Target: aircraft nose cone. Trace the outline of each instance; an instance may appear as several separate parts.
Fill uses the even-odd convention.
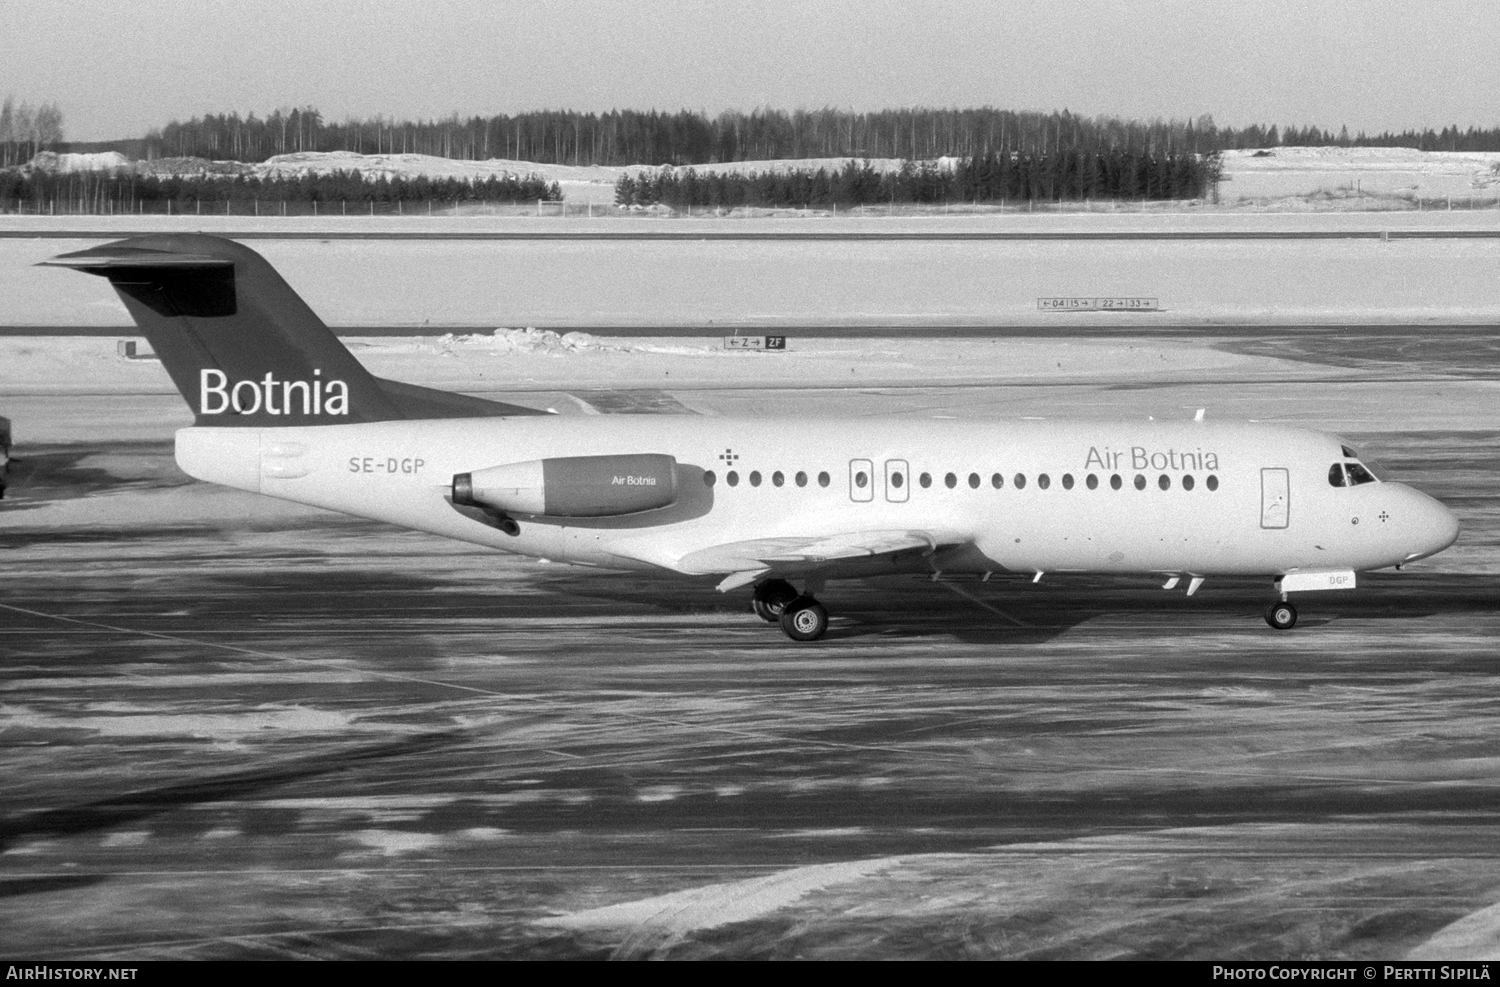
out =
[[[1433,555],[1451,546],[1457,539],[1461,526],[1456,515],[1444,505],[1431,497],[1412,491],[1417,500],[1412,535],[1412,554],[1408,557],[1408,561]]]
[[[1460,530],[1460,523],[1456,515],[1443,504],[1433,501],[1434,509],[1431,524],[1434,530],[1432,553],[1444,550],[1455,542]]]

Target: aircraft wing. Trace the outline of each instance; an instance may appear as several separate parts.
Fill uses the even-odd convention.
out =
[[[112,245],[62,254],[40,262],[37,266],[65,267],[96,273],[106,273],[111,270],[147,268],[156,269],[194,269],[233,268],[233,260],[222,256],[181,252],[171,253],[161,250]]]
[[[777,571],[805,571],[823,564],[868,559],[916,549],[932,551],[951,540],[931,531],[912,529],[896,529],[853,532],[830,535],[770,537],[722,544],[694,551],[678,559],[675,568],[683,572],[697,574],[729,574],[718,588],[728,590],[752,582],[766,574]]]

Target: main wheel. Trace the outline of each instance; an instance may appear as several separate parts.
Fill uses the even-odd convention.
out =
[[[785,580],[773,579],[759,584],[755,587],[752,606],[757,615],[769,622],[776,623],[788,605],[797,599],[799,595],[791,584]]]
[[[817,640],[827,631],[828,617],[825,608],[811,597],[802,596],[787,605],[780,616],[780,624],[783,630],[792,640],[804,642]]]
[[[1272,627],[1278,630],[1288,630],[1295,626],[1298,616],[1296,608],[1287,601],[1273,602],[1265,611],[1266,622]]]

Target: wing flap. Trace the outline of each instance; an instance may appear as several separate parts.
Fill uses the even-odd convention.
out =
[[[832,535],[771,537],[723,544],[693,551],[678,559],[675,568],[685,573],[706,574],[757,572],[792,566],[801,567],[871,557],[920,548],[935,550],[941,540],[935,533],[919,530],[904,529],[854,532]]]

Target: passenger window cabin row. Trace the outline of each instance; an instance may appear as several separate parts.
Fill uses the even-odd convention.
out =
[[[1183,474],[1178,482],[1182,490],[1193,491],[1198,483],[1193,474]],[[1101,486],[1101,476],[1090,472],[1084,479],[1084,485],[1091,491]],[[1029,483],[1026,474],[1018,473],[1009,480],[1014,489],[1025,489]],[[856,487],[865,488],[872,479],[862,469],[852,476]],[[782,487],[787,483],[787,476],[779,469],[770,475],[771,486]],[[1162,491],[1171,489],[1174,480],[1167,474],[1159,474],[1155,484]],[[1007,479],[996,471],[988,478],[992,489],[1003,489]],[[1120,474],[1111,474],[1107,481],[1111,490],[1121,490],[1126,483]],[[950,472],[943,476],[942,484],[949,489],[956,489],[960,481],[957,474]],[[1052,477],[1046,473],[1036,475],[1035,484],[1044,491],[1052,486]],[[809,482],[809,474],[798,470],[791,479],[796,487],[806,487]],[[1136,474],[1132,482],[1135,490],[1145,490],[1150,483],[1144,474]],[[731,488],[739,485],[741,477],[737,470],[730,470],[725,475],[725,481]],[[750,486],[759,487],[765,479],[760,471],[753,470],[747,475]],[[967,477],[968,488],[977,489],[984,483],[979,473],[971,472]],[[918,477],[918,484],[925,489],[933,487],[934,476],[924,471]],[[896,472],[889,475],[888,481],[892,487],[899,488],[906,482],[904,474]],[[1202,484],[1208,491],[1216,491],[1220,485],[1217,476],[1211,473]],[[1064,473],[1060,482],[1063,489],[1072,490],[1076,484],[1074,474]],[[831,484],[831,475],[823,470],[816,475],[817,486],[825,488]],[[715,472],[710,470],[703,473],[705,486],[714,486],[718,480]]]
[[[1182,489],[1192,492],[1198,484],[1193,474],[1183,474],[1179,482]],[[1170,490],[1174,482],[1169,474],[1160,474],[1155,482],[1160,490]],[[1036,486],[1043,490],[1051,488],[1053,478],[1046,473],[1036,475]],[[1084,478],[1084,485],[1090,490],[1097,489],[1101,483],[1100,475],[1089,473]],[[1111,490],[1121,490],[1126,483],[1120,474],[1112,474],[1107,481]],[[1017,473],[1011,478],[1011,485],[1017,489],[1024,489],[1028,483],[1027,474]],[[1005,477],[998,472],[990,474],[989,483],[993,489],[1002,489],[1005,485]],[[1150,483],[1144,474],[1135,474],[1132,484],[1136,490],[1145,490]],[[959,482],[958,475],[950,472],[943,477],[943,484],[949,489],[955,489]],[[1075,476],[1070,473],[1064,473],[1060,481],[1063,489],[1070,490],[1075,487]],[[968,487],[978,489],[983,483],[980,474],[971,472],[967,478]],[[932,487],[934,479],[931,474],[924,472],[919,475],[918,482],[923,489]],[[1219,481],[1216,475],[1210,474],[1203,483],[1210,492],[1218,489]]]
[[[808,486],[809,476],[806,472],[797,471],[792,480],[798,488]],[[729,470],[724,477],[730,487],[739,486],[740,474],[735,470]],[[785,474],[778,470],[771,475],[771,484],[776,487],[784,486],[787,479]],[[826,488],[831,484],[830,474],[825,471],[818,473],[816,479],[818,486]],[[762,484],[763,478],[761,472],[752,470],[748,477],[750,485],[757,487]],[[717,482],[715,471],[707,470],[703,475],[705,485],[712,486]]]

